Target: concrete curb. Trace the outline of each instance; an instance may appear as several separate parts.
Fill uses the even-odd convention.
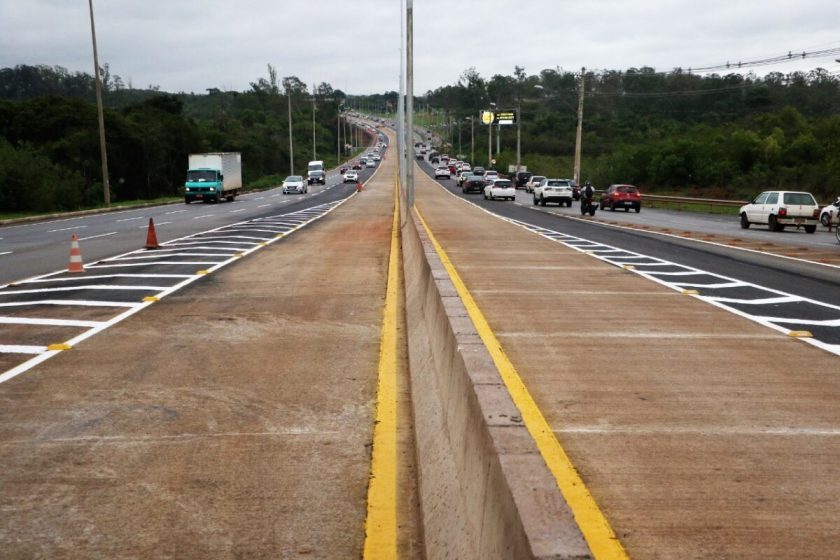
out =
[[[465,307],[417,217],[413,212],[401,230],[412,398],[418,462],[418,478],[427,558],[473,559],[508,558],[564,559],[591,558],[590,551],[555,481],[523,423],[495,365],[475,329]]]

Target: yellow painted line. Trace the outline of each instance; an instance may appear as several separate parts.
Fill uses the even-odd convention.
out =
[[[793,330],[788,333],[788,336],[798,338],[810,338],[814,336],[810,331],[804,330]]]
[[[148,297],[144,297],[142,301],[145,302],[155,302],[159,301],[159,297],[153,296],[146,296]]]
[[[68,350],[72,348],[69,344],[63,343],[60,343],[56,344],[52,344],[47,347],[47,350],[52,351],[61,351]]]
[[[523,421],[534,440],[542,456],[553,475],[595,559],[628,559],[629,557],[600,509],[526,387],[518,372],[506,354],[483,314],[449,258],[426,223],[419,211],[415,208],[418,216],[466,308],[481,338],[488,350],[514,402],[520,411]]]
[[[395,184],[395,199],[385,304],[380,346],[376,415],[373,438],[371,468],[368,491],[364,550],[363,559],[368,560],[397,559],[397,394],[396,385],[397,363],[397,324],[399,272],[399,237],[398,232],[399,198]]]

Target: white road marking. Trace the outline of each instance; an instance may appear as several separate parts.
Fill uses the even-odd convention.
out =
[[[210,217],[214,216],[216,214],[210,214],[206,215],[202,215],[194,217],[192,218],[195,219],[199,219],[203,218]]]
[[[170,224],[174,222],[155,222],[155,226],[160,226]],[[142,226],[141,226],[137,229],[147,229],[148,227],[148,225],[144,225]]]
[[[102,234],[81,238],[80,237],[79,241],[83,241],[104,237],[114,235],[118,233],[119,232],[110,232],[108,233]]]
[[[129,221],[133,221],[140,220],[146,218],[143,216],[139,216],[135,217],[127,218],[116,220],[117,223]]]
[[[264,204],[262,205],[258,205],[257,208],[261,208],[271,206],[271,204]]]
[[[0,324],[42,325],[47,326],[57,326],[76,327],[93,328],[103,323],[99,321],[68,320],[62,319],[48,319],[36,318],[14,317],[6,317],[0,316]]]
[[[60,229],[50,230],[46,233],[50,233],[68,231],[80,229],[88,227],[89,226],[83,225],[73,227]]]
[[[232,213],[237,213],[246,211],[247,210],[243,208],[243,209],[234,210],[229,212],[229,213],[234,214]]]
[[[6,251],[4,252],[0,252],[0,256],[5,255],[11,254],[14,252],[12,251]]]
[[[31,354],[42,354],[47,351],[47,347],[43,346],[15,345],[0,345],[0,353],[8,353]],[[0,377],[0,383],[4,380]]]
[[[187,210],[178,210],[174,211],[167,212],[164,214],[168,215],[180,213],[187,212]]]

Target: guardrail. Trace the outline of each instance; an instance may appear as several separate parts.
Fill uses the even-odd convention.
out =
[[[678,210],[682,208],[682,206],[689,205],[696,207],[708,206],[710,214],[716,208],[738,208],[748,203],[747,201],[685,197],[659,195],[643,194],[642,197],[645,206],[656,207],[658,203],[665,203],[661,205],[676,205]]]

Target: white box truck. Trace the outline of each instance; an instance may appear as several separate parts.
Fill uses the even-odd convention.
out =
[[[188,170],[185,185],[185,201],[188,205],[191,201],[200,200],[207,202],[219,202],[222,197],[231,202],[242,188],[241,159],[241,154],[237,152],[230,152],[224,153],[218,152],[215,153],[190,154],[188,160]]]
[[[320,160],[315,160],[308,163],[308,168],[307,181],[310,186],[314,183],[326,184],[326,172],[324,162]]]

